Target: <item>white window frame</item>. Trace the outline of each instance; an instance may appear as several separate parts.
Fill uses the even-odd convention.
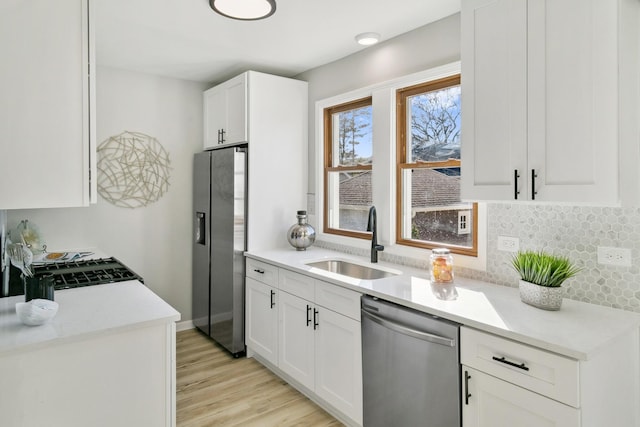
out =
[[[396,90],[406,87],[461,73],[460,61],[452,63],[320,100],[315,103],[315,208],[315,218],[310,218],[317,226],[318,239],[328,242],[358,248],[370,248],[370,241],[362,239],[323,233],[324,225],[324,178],[324,110],[333,106],[370,96],[372,97],[373,123],[373,160],[372,173],[373,203],[377,211],[378,241],[386,247],[383,253],[420,260],[427,260],[431,250],[396,244],[396,196]],[[476,257],[461,255],[454,255],[456,265],[486,271],[487,220],[486,203],[478,203],[478,253]]]

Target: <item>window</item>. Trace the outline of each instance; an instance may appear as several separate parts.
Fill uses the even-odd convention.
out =
[[[369,97],[324,109],[324,233],[339,234],[354,237],[369,237],[366,233],[368,209],[372,204],[372,191],[371,178],[373,157],[372,150],[372,98]]]
[[[460,202],[460,174],[461,170],[460,147],[461,110],[460,105],[460,75],[445,78],[397,90],[397,195],[397,228],[396,241],[400,244],[424,248],[449,247],[453,253],[477,256],[477,204]]]

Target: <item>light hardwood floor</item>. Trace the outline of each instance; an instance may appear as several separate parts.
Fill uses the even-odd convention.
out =
[[[199,331],[193,329],[177,333],[177,427],[232,426],[258,426],[262,427],[279,426],[343,426],[341,423],[253,359],[242,358],[236,359]]]

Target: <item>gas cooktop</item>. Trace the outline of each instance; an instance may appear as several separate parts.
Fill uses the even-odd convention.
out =
[[[114,257],[85,260],[80,260],[31,265],[34,271],[34,275],[53,274],[55,281],[54,289],[58,290],[109,283],[131,280],[137,280],[143,283],[143,279]]]

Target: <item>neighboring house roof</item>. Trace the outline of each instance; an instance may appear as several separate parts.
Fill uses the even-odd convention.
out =
[[[434,169],[428,169],[414,169],[412,176],[413,183],[412,190],[412,207],[415,208],[435,206],[443,206],[460,203],[460,177],[447,175]],[[371,205],[371,172],[368,171],[354,176],[347,175],[341,180],[340,205],[365,206]]]
[[[365,206],[370,206],[372,202],[371,175],[371,171],[367,171],[353,176],[350,174],[342,174],[340,181],[340,205]]]

